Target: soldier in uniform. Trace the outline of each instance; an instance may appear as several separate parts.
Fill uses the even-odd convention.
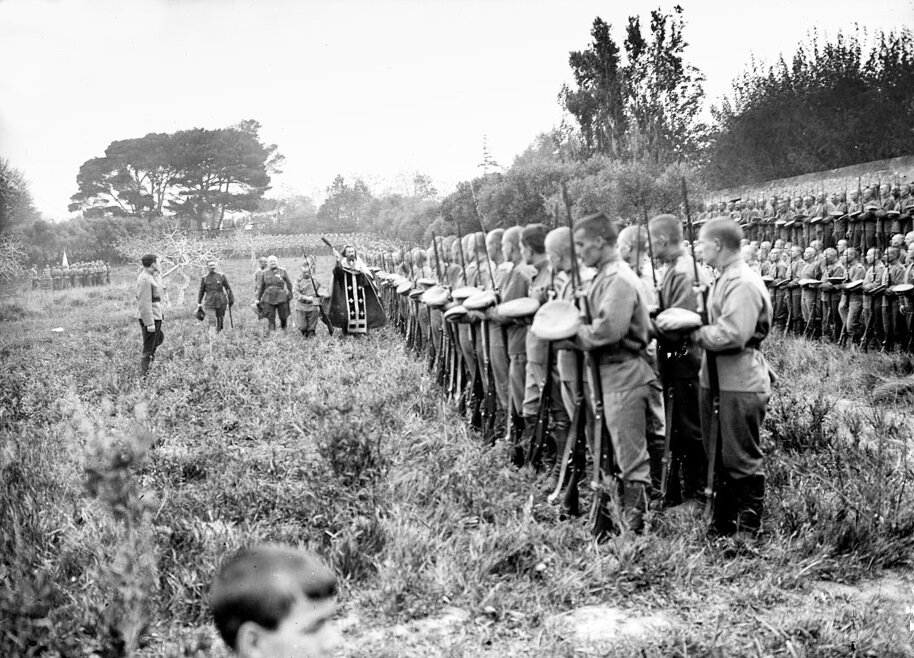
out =
[[[905,268],[899,262],[900,251],[897,247],[889,246],[885,254],[885,265],[882,272],[881,284],[887,288],[882,298],[882,316],[884,337],[883,348],[890,351],[897,345],[903,345],[906,334],[906,324],[900,312],[900,298],[890,289],[894,286],[904,283]]]
[[[320,284],[312,275],[311,264],[307,258],[303,263],[300,274],[295,283],[294,292],[294,301],[295,323],[304,337],[309,338],[315,336],[317,323],[320,317],[320,305],[321,301],[320,290]]]
[[[658,353],[659,369],[666,405],[666,432],[669,439],[671,463],[668,464],[667,504],[683,503],[692,507],[701,502],[706,474],[706,462],[702,440],[699,408],[699,372],[701,360],[701,349],[696,345],[691,344],[688,337],[678,333],[666,334],[658,329]],[[706,286],[710,283],[694,265],[691,257],[682,247],[682,226],[674,215],[659,215],[651,220],[649,226],[655,259],[665,265],[659,293],[660,309],[680,308],[698,312],[695,278],[696,269],[700,278],[698,285]]]
[[[801,334],[804,329],[802,315],[802,291],[799,282],[802,277],[802,269],[806,264],[801,256],[802,252],[800,246],[791,246],[789,254],[788,274],[789,282],[786,287],[788,294],[789,312],[792,326],[786,328],[796,334]]]
[[[881,306],[881,284],[884,266],[881,261],[881,255],[877,247],[871,247],[866,254],[866,272],[862,289],[864,296],[862,313],[864,324],[864,333],[861,339],[861,347],[866,348],[871,340],[882,335]]]
[[[278,313],[280,324],[280,328],[286,331],[289,312],[289,301],[293,296],[293,287],[285,269],[279,267],[277,258],[272,255],[267,260],[267,269],[263,271],[260,287],[256,296],[257,302],[263,307],[263,317],[267,318],[269,331],[276,330],[275,318]]]
[[[492,426],[498,430],[506,426],[509,403],[509,358],[507,348],[507,334],[504,326],[493,322],[488,322],[489,361],[492,369],[496,395],[496,415]],[[487,255],[495,271],[495,288],[501,293],[504,289],[505,282],[512,268],[512,263],[505,260],[502,248],[504,229],[497,228],[489,231],[486,237],[486,247]]]
[[[29,270],[29,272],[31,283],[31,287],[33,290],[38,289],[40,282],[40,276],[36,266],[32,265]]]
[[[158,278],[159,270],[157,256],[152,254],[146,254],[141,259],[143,269],[137,277],[137,286],[138,320],[142,332],[143,346],[140,367],[140,375],[145,376],[151,363],[154,359],[156,349],[164,341],[164,334],[162,328],[164,317],[161,306],[161,285]]]
[[[839,307],[840,297],[836,286],[829,279],[845,278],[845,270],[843,265],[839,262],[837,250],[827,247],[824,252],[824,260],[822,265],[821,284],[818,291],[821,307],[820,317],[822,324],[822,336],[830,336],[833,340],[837,339],[839,332],[837,328],[837,324],[839,317]]]
[[[739,257],[740,228],[734,223],[726,220],[715,220],[702,227],[700,238],[707,261],[721,272],[712,286],[708,300],[708,315],[710,324],[694,331],[690,339],[705,350],[701,372],[701,426],[707,455],[716,454],[719,449],[714,517],[715,530],[724,534],[745,533],[753,536],[760,531],[764,502],[765,481],[763,457],[760,442],[760,431],[765,417],[771,382],[768,365],[759,347],[770,330],[772,308],[763,282]],[[709,352],[713,352],[718,390],[714,392],[709,374]],[[718,399],[719,416],[714,418],[712,412],[715,395]]]
[[[857,287],[843,290],[838,308],[844,330],[844,340],[850,339],[853,344],[857,344],[863,332],[863,328],[860,323],[863,306],[863,296],[861,288]],[[858,281],[863,281],[866,275],[866,269],[859,259],[859,251],[853,247],[849,247],[846,251],[845,278],[846,283],[852,283]]]
[[[234,296],[226,276],[216,271],[216,262],[212,260],[207,263],[208,273],[201,278],[198,295],[198,309],[204,309],[209,315],[209,325],[215,328],[216,333],[221,332],[223,328],[226,308],[234,305]]]
[[[809,285],[801,286],[801,310],[804,336],[815,336],[817,333],[819,298],[817,289]],[[820,282],[822,275],[822,268],[814,247],[810,246],[803,251],[803,264],[799,271],[799,279],[813,279]]]
[[[505,327],[509,363],[508,412],[512,417],[515,432],[524,432],[524,421],[522,416],[526,383],[526,343],[527,325],[501,316],[495,308],[490,314],[490,320]],[[502,290],[502,302],[528,296],[530,287],[535,270],[524,263],[522,247],[523,227],[513,226],[505,230],[502,239],[502,251],[506,262],[512,263],[511,271],[507,273]],[[524,454],[520,436],[510,437],[515,447],[513,460],[516,465],[523,464]]]
[[[646,509],[650,485],[650,463],[646,439],[651,388],[656,379],[645,353],[649,341],[651,325],[647,300],[636,275],[619,257],[617,246],[618,232],[615,223],[603,214],[599,213],[580,219],[574,228],[575,247],[584,265],[598,269],[587,290],[592,316],[591,324],[582,324],[577,333],[577,343],[598,362],[606,425],[616,464],[621,474],[622,486],[621,504],[623,518],[628,528],[635,532],[643,531],[643,514]],[[595,435],[602,428],[594,428]]]

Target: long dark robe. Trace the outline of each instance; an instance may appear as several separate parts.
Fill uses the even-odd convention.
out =
[[[333,271],[333,280],[329,314],[331,324],[349,333],[367,333],[368,330],[383,327],[387,320],[372,278],[359,271],[342,267],[338,262]]]

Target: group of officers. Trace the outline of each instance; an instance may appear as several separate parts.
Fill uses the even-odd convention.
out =
[[[98,286],[110,284],[110,266],[106,262],[100,261],[80,262],[63,265],[46,265],[41,272],[33,265],[29,272],[32,289],[61,290],[78,287]]]
[[[406,338],[407,346],[423,356],[447,395],[489,441],[505,440],[512,448],[512,463],[542,469],[549,501],[561,501],[563,518],[582,515],[581,495],[591,495],[589,516],[595,536],[604,537],[621,528],[642,532],[647,506],[707,511],[715,532],[752,540],[761,532],[765,479],[759,436],[773,377],[759,347],[771,329],[773,310],[764,281],[742,258],[744,234],[737,221],[721,217],[706,221],[692,244],[684,241],[682,220],[673,215],[658,215],[645,225],[621,227],[600,212],[554,230],[539,224],[433,239],[431,246],[367,257],[388,314]]]

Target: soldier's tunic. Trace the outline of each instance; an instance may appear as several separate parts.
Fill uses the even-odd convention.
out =
[[[275,319],[278,313],[280,326],[284,331],[287,327],[287,320],[290,312],[289,302],[293,294],[293,287],[285,269],[278,267],[274,269],[269,268],[264,271],[261,280],[261,284],[256,297],[262,306],[262,315],[267,318],[269,330],[276,330]]]
[[[198,304],[202,304],[209,317],[209,324],[216,327],[217,331],[222,331],[226,309],[229,304],[234,304],[234,297],[227,278],[224,274],[216,272],[208,272],[201,280],[198,295]]]
[[[587,293],[593,315],[592,324],[580,326],[577,337],[582,348],[591,352],[590,356],[598,361],[606,423],[617,465],[624,481],[650,487],[650,472],[646,438],[651,383],[656,379],[645,352],[649,341],[650,323],[648,304],[637,277],[627,264],[617,258],[601,263]]]

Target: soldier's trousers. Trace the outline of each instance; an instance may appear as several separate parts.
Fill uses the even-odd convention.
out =
[[[525,392],[526,376],[526,353],[509,354],[509,384],[508,388],[509,396],[509,405],[514,414],[521,414],[523,410]]]
[[[672,399],[672,407],[668,412],[671,455],[673,461],[679,463],[679,469],[673,469],[670,463],[670,476],[676,475],[681,480],[680,491],[683,499],[693,499],[699,496],[704,487],[707,467],[704,452],[702,436],[698,376],[692,378],[678,377],[670,377],[664,384],[664,392],[666,401]],[[675,486],[671,481],[669,487],[672,491]]]
[[[863,305],[863,298],[861,294],[853,294],[849,295],[842,295],[839,307],[839,311],[844,329],[845,336],[851,339],[857,339],[863,332],[863,327],[861,322]]]
[[[802,293],[801,300],[801,309],[804,328],[809,328],[810,331],[815,332],[818,321],[818,293],[814,290],[805,289]]]
[[[142,351],[140,371],[141,375],[145,375],[148,369],[150,362],[154,360],[155,352],[157,348],[164,340],[164,333],[162,330],[162,320],[154,320],[155,332],[149,332],[142,319],[138,319],[142,335],[143,346]]]
[[[209,317],[208,324],[211,326],[215,326],[217,331],[218,332],[222,330],[224,325],[224,318],[226,311],[226,307],[211,307],[207,306],[203,308]]]
[[[303,334],[312,335],[316,334],[316,328],[320,315],[320,311],[318,306],[311,306],[306,308],[297,308],[295,312],[295,324]]]
[[[443,313],[437,309],[432,309],[430,322],[431,340],[435,354],[438,354],[442,348],[442,339]]]
[[[802,315],[802,292],[801,288],[797,287],[795,288],[788,288],[789,299],[789,303],[791,307],[791,320],[794,326],[787,329],[792,329],[795,331],[802,331],[803,327],[802,324],[803,320]]]
[[[789,296],[786,289],[774,289],[772,302],[773,308],[774,323],[778,326],[784,327],[786,325],[788,313]]]
[[[864,296],[862,308],[862,315],[865,328],[869,328],[866,338],[868,342],[875,338],[881,342],[884,336],[883,332],[881,308],[881,301],[875,299],[871,296]]]
[[[903,344],[905,340],[907,332],[906,317],[901,313],[899,300],[897,296],[887,296],[882,299],[882,310],[881,308],[884,336],[883,345],[889,349],[893,348],[896,345]]]
[[[507,410],[509,403],[509,361],[501,326],[490,322],[489,327],[490,349],[490,362],[492,367],[498,405],[501,410]]]
[[[763,455],[760,444],[760,429],[764,421],[769,395],[764,393],[720,391],[719,417],[720,455],[717,463],[722,472],[735,481],[746,477],[763,473]],[[701,388],[700,393],[701,425],[706,455],[710,455],[717,439],[712,434],[712,397],[709,389]]]
[[[262,302],[262,317],[266,318],[268,322],[268,330],[276,330],[275,317],[279,315],[280,325],[281,329],[285,330],[287,327],[287,320],[290,314],[289,303],[285,302],[273,304]]]
[[[820,301],[820,314],[822,331],[823,337],[828,331],[835,339],[840,331],[840,318],[838,309],[839,307],[839,295],[832,293],[826,293]]]
[[[612,390],[613,376],[603,365],[600,369],[603,396],[604,418],[612,446],[616,464],[625,483],[639,483],[649,488],[651,484],[650,471],[650,463],[646,438],[649,412],[650,384],[645,384],[626,390]],[[600,428],[592,428],[595,433]]]

